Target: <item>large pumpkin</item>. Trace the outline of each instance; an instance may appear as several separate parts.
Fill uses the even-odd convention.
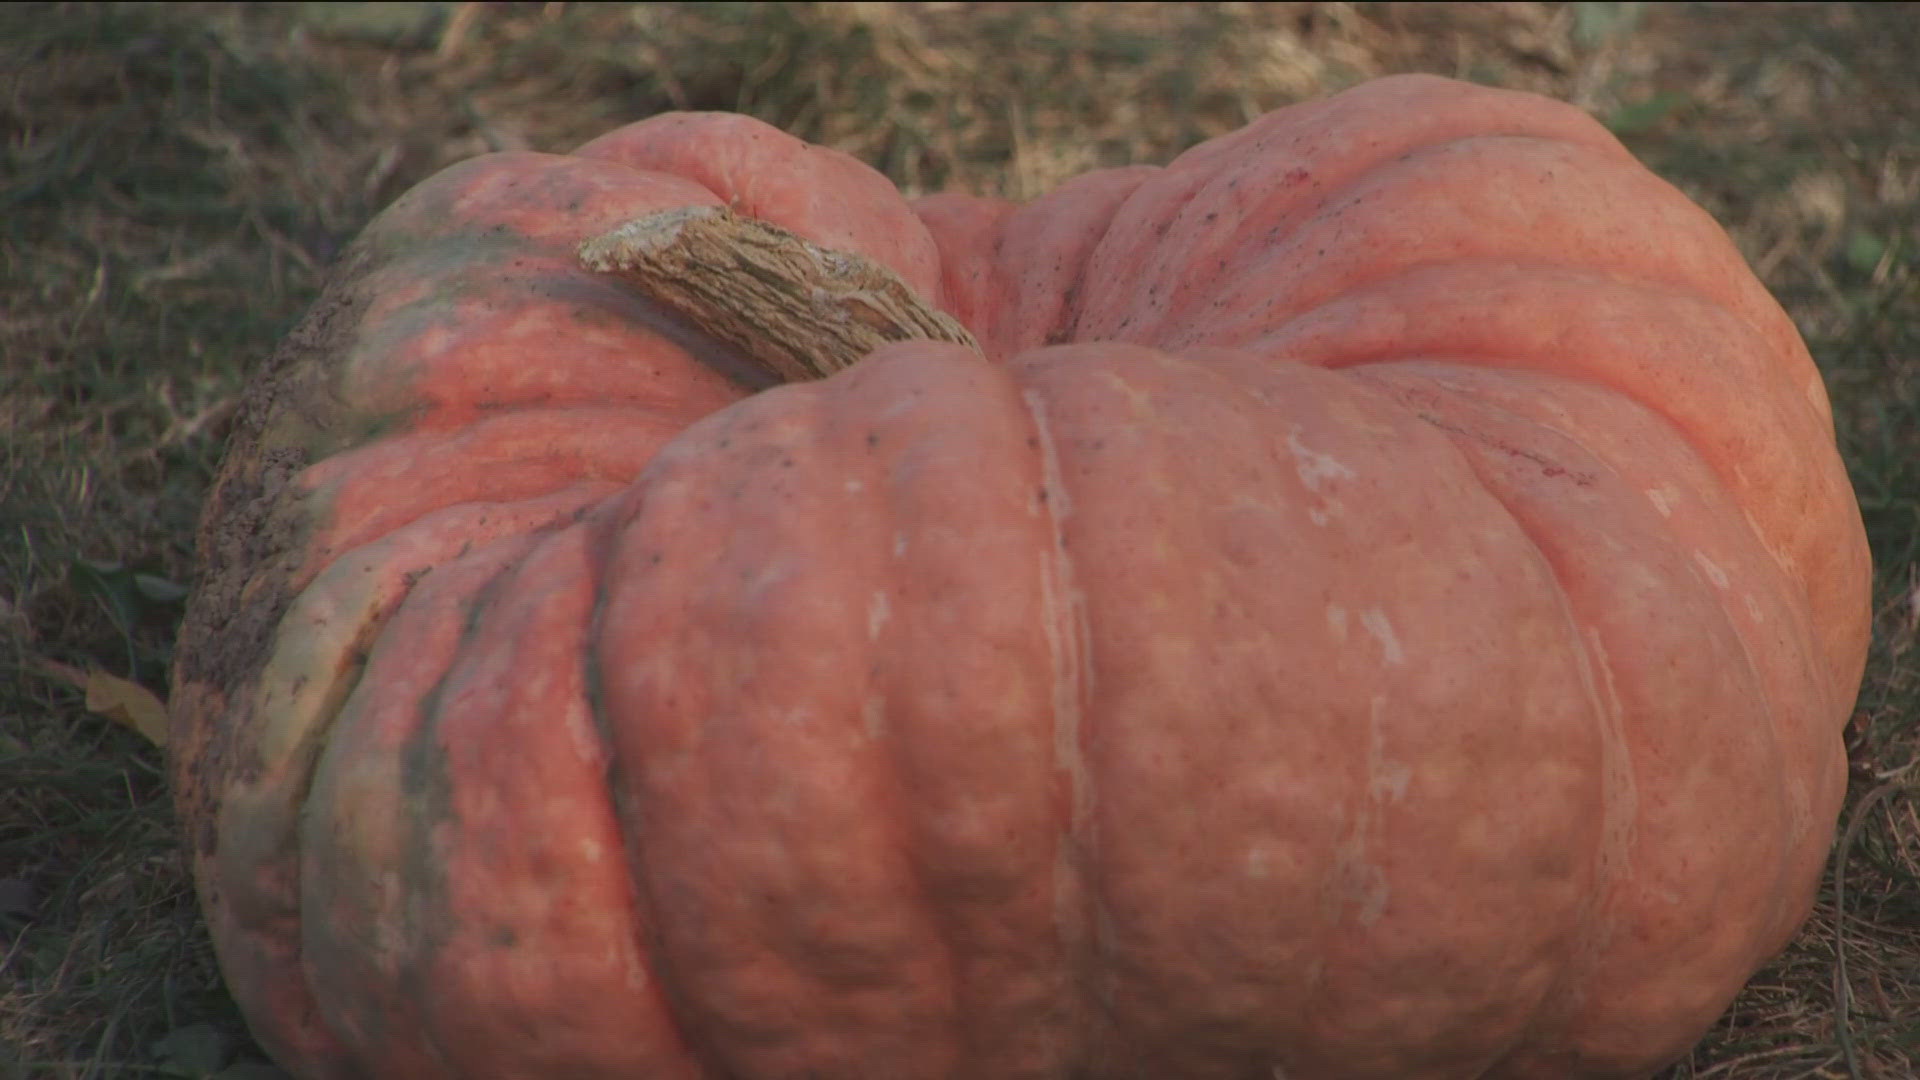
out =
[[[173,738],[178,802],[224,971],[263,1045],[304,1077],[1589,1077],[1641,1075],[1683,1052],[1806,915],[1845,784],[1840,732],[1864,662],[1869,564],[1820,379],[1792,325],[1714,223],[1573,107],[1433,78],[1399,77],[1273,114],[1158,167],[1091,173],[1026,206],[947,194],[909,203],[864,165],[733,115],[661,115],[565,154],[499,153],[449,169],[400,199],[346,253],[331,287],[254,387],[202,527],[206,569],[179,646]],[[770,314],[753,271],[687,262],[723,316],[696,321],[581,243],[663,210],[671,220],[763,221],[825,263],[864,268],[971,331],[874,350],[827,379],[771,387],[755,355],[807,351],[815,326]]]

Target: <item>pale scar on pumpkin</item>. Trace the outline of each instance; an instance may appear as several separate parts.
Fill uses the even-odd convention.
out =
[[[1044,397],[1029,388],[1022,396],[1039,448],[1043,489],[1046,495],[1035,511],[1051,516],[1051,543],[1042,549],[1039,571],[1053,681],[1051,695],[1055,768],[1066,782],[1069,803],[1056,848],[1054,921],[1063,940],[1073,936],[1072,928],[1086,917],[1077,900],[1080,869],[1074,853],[1087,851],[1095,841],[1091,835],[1097,796],[1093,774],[1084,748],[1085,704],[1091,690],[1092,670],[1091,638],[1085,596],[1077,579],[1075,562],[1066,541],[1064,522],[1074,512]]]
[[[1385,613],[1379,607],[1371,607],[1360,614],[1360,623],[1380,646],[1383,658],[1387,664],[1396,666],[1405,663],[1405,652],[1394,628]]]
[[[1308,518],[1317,526],[1327,526],[1333,517],[1345,515],[1345,504],[1329,492],[1334,481],[1354,478],[1355,472],[1330,454],[1317,451],[1306,446],[1300,439],[1301,427],[1294,424],[1287,437],[1287,445],[1296,462],[1296,471],[1302,483],[1318,500],[1317,505],[1308,505]]]
[[[675,208],[638,218],[579,245],[578,259],[589,271],[609,276],[681,314],[705,332],[734,347],[788,383],[820,378],[852,365],[884,344],[910,340],[949,341],[981,354],[979,343],[961,323],[930,305],[892,270],[858,254],[823,247],[769,222],[739,215],[726,207]]]

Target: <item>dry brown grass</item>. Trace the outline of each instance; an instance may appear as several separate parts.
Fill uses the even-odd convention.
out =
[[[347,5],[0,5],[0,642],[0,1077],[273,1075],[250,1048],[218,983],[173,841],[154,750],[86,712],[40,660],[100,665],[160,688],[190,559],[191,525],[241,379],[312,295],[323,266],[374,210],[439,166],[492,148],[564,149],[613,125],[667,108],[737,108],[864,158],[913,191],[949,186],[1025,197],[1092,166],[1161,159],[1268,109],[1393,71],[1424,70],[1569,97],[1604,117],[1646,160],[1717,214],[1800,324],[1827,374],[1879,566],[1877,639],[1850,741],[1855,783],[1838,865],[1806,930],[1671,1077],[1920,1077],[1920,496],[1920,7],[1909,5],[1360,4],[848,5],[406,4],[375,13]]]

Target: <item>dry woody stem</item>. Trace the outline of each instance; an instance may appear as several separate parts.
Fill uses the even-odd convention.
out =
[[[859,255],[825,248],[777,226],[717,206],[670,209],[632,221],[580,245],[579,260],[591,271],[615,277],[642,294],[664,304],[789,382],[820,378],[851,365],[885,343],[916,339],[952,342],[980,353],[978,344],[961,323],[932,307],[891,270]]]

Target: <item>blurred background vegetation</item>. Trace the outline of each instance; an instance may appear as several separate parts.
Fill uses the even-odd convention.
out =
[[[1920,4],[1361,3],[1183,4],[68,4],[0,4],[0,677],[0,1077],[272,1077],[222,990],[175,841],[158,750],[85,693],[87,672],[102,671],[164,695],[171,638],[193,570],[194,521],[245,376],[315,294],[329,261],[377,209],[440,166],[495,149],[562,151],[614,125],[675,108],[740,110],[864,158],[912,193],[946,186],[1025,197],[1092,166],[1158,161],[1270,109],[1394,71],[1425,71],[1551,94],[1593,110],[1645,160],[1718,216],[1796,320],[1826,374],[1878,563],[1876,642],[1849,740],[1854,782],[1839,856],[1809,927],[1670,1077],[1915,1077],[1920,1071],[1920,519]]]

